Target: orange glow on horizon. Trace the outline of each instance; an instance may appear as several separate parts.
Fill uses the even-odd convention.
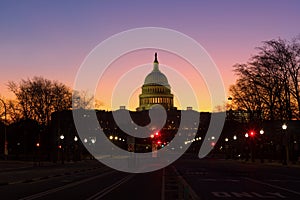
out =
[[[145,50],[134,51],[120,57],[113,62],[106,70],[99,82],[95,97],[105,104],[99,109],[111,110],[115,110],[119,109],[119,106],[126,106],[127,109],[134,111],[139,105],[139,96],[144,79],[152,70],[153,66],[152,64],[155,50],[149,49]],[[183,110],[188,106],[192,106],[194,110],[200,111],[212,111],[210,99],[210,95],[203,79],[199,73],[186,61],[178,56],[168,52],[162,51],[158,51],[158,57],[161,72],[167,76],[171,89],[171,93],[174,94],[174,106]],[[134,70],[138,71],[138,73],[131,82],[137,83],[132,87],[136,87],[129,93],[123,94],[124,91],[114,91],[117,87],[118,84],[122,84],[122,77],[126,81],[126,76],[130,73],[135,74]],[[193,102],[186,98],[183,94],[186,90],[177,83],[184,80],[179,77],[183,77],[188,83],[193,91],[195,91],[198,105],[191,105]],[[115,105],[113,105],[112,98],[113,96],[117,96],[116,101]],[[182,95],[178,96],[176,91],[177,91]],[[180,102],[179,98],[184,100],[184,102]],[[139,70],[142,65],[144,68]],[[124,84],[132,84],[127,82]],[[178,75],[175,76],[176,72]]]

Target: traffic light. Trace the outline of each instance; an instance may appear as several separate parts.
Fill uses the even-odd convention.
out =
[[[40,147],[40,143],[36,143],[36,147]]]
[[[57,147],[60,149],[63,147],[60,145]]]
[[[255,136],[255,132],[253,131],[251,131],[250,134],[251,137],[254,137]]]

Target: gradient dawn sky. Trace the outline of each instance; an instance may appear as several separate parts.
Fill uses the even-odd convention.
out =
[[[300,1],[253,0],[249,1],[209,1],[205,2],[197,1],[158,1],[154,0],[150,1],[104,1],[60,1],[56,0],[28,1],[0,0],[0,95],[9,98],[13,98],[12,94],[8,92],[6,85],[8,81],[18,81],[36,76],[42,76],[48,79],[60,81],[72,87],[77,71],[85,58],[99,43],[113,35],[126,30],[141,27],[162,27],[176,30],[193,38],[205,48],[218,67],[222,76],[226,91],[236,78],[232,71],[232,66],[237,63],[245,63],[251,55],[256,53],[255,47],[260,46],[262,41],[281,38],[290,40],[300,34],[299,20],[300,16]],[[123,70],[130,64],[141,64],[141,62],[132,62],[132,59],[147,61],[149,65],[141,73],[137,88],[130,98],[130,105],[125,105],[132,109],[138,106],[137,95],[145,77],[152,69],[153,56],[154,50],[128,55],[131,59],[123,59],[123,63],[111,69],[110,73],[117,75],[119,71]],[[207,93],[205,86],[200,83],[193,89],[200,90],[197,95],[203,111],[211,110],[209,100],[203,93]],[[159,60],[161,65],[166,64],[172,68],[172,56],[163,52],[159,52]],[[102,109],[117,109],[110,106],[110,100],[101,92],[96,95],[103,103]],[[168,72],[168,68],[160,68],[168,76],[171,86],[176,81]],[[109,85],[110,78],[106,77],[103,81],[104,86]],[[178,70],[180,66],[174,66]],[[181,106],[184,108],[189,104]],[[191,106],[196,107],[192,102]]]

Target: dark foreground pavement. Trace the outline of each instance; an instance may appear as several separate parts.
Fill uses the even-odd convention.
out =
[[[286,167],[278,165],[268,165],[248,163],[243,163],[235,161],[209,159],[199,160],[200,161],[192,160],[181,160],[175,164],[177,169],[198,196],[199,199],[300,199],[300,168],[294,167]]]
[[[2,184],[0,187],[1,200],[12,199],[21,199],[25,200],[42,199],[72,199],[77,200],[86,199],[90,200],[97,199],[205,199],[300,199],[300,168],[244,163],[233,161],[214,159],[180,159],[172,165],[164,169],[150,173],[140,174],[130,174],[116,171],[94,161],[75,163],[62,166],[60,165],[28,168],[9,171],[0,172],[0,180],[9,179],[13,180],[7,184]]]

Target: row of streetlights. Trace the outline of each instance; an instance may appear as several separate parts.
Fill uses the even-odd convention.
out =
[[[125,139],[122,139],[121,137],[110,135],[109,138],[111,140],[115,140],[118,141],[116,140],[121,141],[125,142]]]
[[[60,135],[60,139],[63,140],[64,140],[65,136],[64,135]],[[74,136],[74,141],[77,142],[78,141],[78,137],[76,136]]]

